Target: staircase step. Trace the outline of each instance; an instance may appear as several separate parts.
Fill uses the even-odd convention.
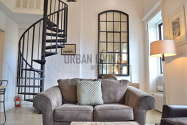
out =
[[[46,63],[46,60],[32,60],[35,62],[41,64],[41,65]]]
[[[58,37],[56,36],[64,38],[66,36],[64,34],[60,34],[52,33],[46,33],[47,36],[51,36]]]
[[[56,41],[60,43],[65,43],[65,39],[56,39],[58,40],[54,39],[50,39],[45,41],[48,43],[56,43]]]
[[[65,46],[61,45],[52,45],[50,46],[46,46],[46,49],[51,49],[62,48]]]
[[[24,86],[26,85],[20,85],[16,87],[20,87],[33,88],[43,88],[40,86],[28,85]]]
[[[48,27],[57,27],[57,24],[56,24],[48,19],[47,18],[47,23]]]
[[[24,68],[21,70],[29,71],[42,72],[43,72],[43,70],[31,68],[25,69]]]
[[[33,78],[27,77],[21,77],[18,79],[24,79],[37,80],[44,80],[44,78],[35,78],[31,77]]]
[[[24,99],[24,101],[33,102],[33,99]]]
[[[18,94],[27,95],[37,95],[39,93],[32,93],[24,92],[26,93],[22,92],[18,92]]]
[[[51,27],[47,27],[47,29],[55,32],[64,32],[64,30],[56,28]]]
[[[50,57],[48,56],[56,55],[58,53],[54,52],[45,52],[45,57]]]

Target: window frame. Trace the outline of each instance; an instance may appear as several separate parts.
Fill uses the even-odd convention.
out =
[[[106,10],[108,11],[104,11],[98,14],[98,76],[101,77],[104,75],[108,75],[125,76],[129,76],[130,74],[130,60],[129,43],[129,16],[128,14],[121,11],[115,10]],[[110,43],[113,43],[113,49],[114,47],[114,43],[116,43],[118,42],[115,42],[114,37],[114,33],[116,33],[114,29],[114,22],[117,22],[114,19],[114,13],[119,13],[120,15],[120,26],[121,27],[121,23],[123,22],[121,16],[122,14],[126,16],[127,17],[127,21],[125,21],[127,24],[127,30],[126,32],[127,36],[127,40],[126,42],[122,42],[121,37],[122,36],[121,34],[124,33],[121,28],[120,27],[120,31],[119,30],[120,36],[120,41],[118,43],[120,43],[120,52],[115,52],[114,48],[112,52],[107,51],[108,47],[107,49],[109,41],[106,39],[106,55],[110,53],[112,53],[113,55],[113,59],[114,61],[114,55],[116,53],[120,54],[120,63],[113,61],[114,62],[112,63],[102,63],[101,61],[103,60],[100,60],[102,52],[100,52],[100,44],[102,41],[100,39],[100,33],[103,32],[100,28],[101,21],[102,22],[104,22],[100,20],[100,18],[102,14],[106,14],[106,26],[108,21],[107,18],[107,13],[111,13],[112,11],[113,15],[113,21],[109,21],[112,22],[113,22],[113,32],[112,30],[113,36],[113,41]],[[108,72],[107,68],[106,68],[106,73],[103,72],[103,65],[104,65],[106,64],[106,67],[109,65],[113,65],[113,73],[108,73]],[[123,53],[121,49],[122,43],[128,44],[127,45],[127,52],[125,53]],[[115,68],[114,64],[115,65],[120,65],[120,74],[116,74],[114,70]],[[126,54],[127,56],[127,63],[122,63],[122,59],[121,59],[123,54]],[[122,67],[124,67],[122,66],[127,67],[127,73],[125,74],[122,73]],[[102,73],[100,73],[100,65],[102,65]],[[107,37],[108,34],[107,33],[108,32],[106,28],[106,37]]]
[[[158,24],[158,30],[159,40],[163,40],[163,33],[162,35],[163,31],[163,23],[162,22]],[[163,74],[163,62],[161,57],[160,60],[160,73]]]

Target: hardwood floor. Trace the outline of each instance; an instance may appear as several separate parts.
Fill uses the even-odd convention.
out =
[[[161,115],[161,113],[157,111],[153,110],[149,111],[147,113],[146,121],[146,125],[155,125],[156,122],[157,124],[160,123]]]
[[[15,108],[7,112],[7,121],[6,125],[42,125],[42,116],[38,114],[34,113],[33,108],[29,107],[23,107],[21,108]],[[2,117],[3,113],[1,113],[0,118],[1,120],[0,121],[2,121]]]
[[[17,108],[17,109],[15,108],[7,112],[7,121],[6,125],[42,125],[42,116],[38,114],[34,113],[33,108],[30,106],[26,106],[28,107]],[[147,125],[155,125],[155,123],[159,123],[160,122],[161,114],[162,113],[152,110],[147,113],[146,124]],[[0,113],[0,121],[2,121],[2,117],[3,113]]]

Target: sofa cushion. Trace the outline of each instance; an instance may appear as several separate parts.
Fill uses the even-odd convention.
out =
[[[117,104],[103,104],[105,105],[101,105],[95,106],[94,111],[94,120],[97,121],[127,121],[132,120],[134,119],[133,110],[131,107],[123,105]]]
[[[76,86],[78,82],[78,79],[68,79],[64,80],[60,79],[59,81],[58,79],[58,84],[60,89],[63,96],[63,99],[64,103],[75,103],[73,104],[77,103],[77,88]]]
[[[80,80],[78,85],[77,83],[77,89],[78,103],[82,105],[94,105],[103,104],[102,94],[101,85],[101,81],[99,80]]]
[[[176,118],[165,118],[161,120],[165,120],[163,121],[168,125],[187,125],[187,117],[180,117]]]
[[[124,80],[115,80],[103,79],[102,82],[102,92],[104,104],[119,103],[125,103],[123,102],[124,100],[124,96],[128,86],[128,81]]]
[[[93,107],[91,106],[85,106],[70,104],[65,104],[55,109],[54,114],[54,118],[56,122],[64,122],[79,121],[93,121]]]

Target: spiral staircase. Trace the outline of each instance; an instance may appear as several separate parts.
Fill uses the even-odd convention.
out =
[[[63,49],[64,45],[67,41],[67,32],[68,10],[68,5],[64,2],[60,0],[44,0],[44,5],[43,18],[37,21],[28,28],[22,35],[19,41],[18,50],[18,56],[17,79],[17,88],[18,94],[22,95],[24,99],[24,101],[32,101],[35,95],[36,95],[44,90],[45,68],[46,58],[50,56],[56,55],[61,50],[59,49]]]

